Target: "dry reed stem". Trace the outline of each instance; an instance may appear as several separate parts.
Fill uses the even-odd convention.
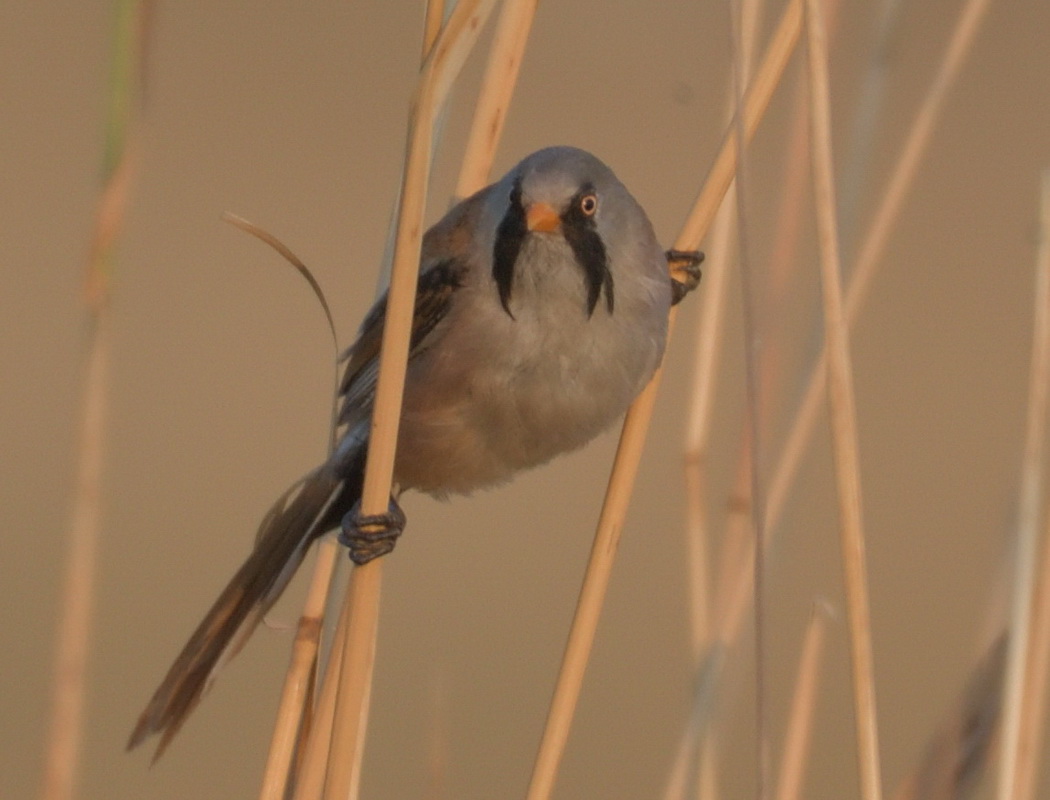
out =
[[[424,28],[421,49],[421,63],[425,61],[430,53],[444,23],[445,7],[445,0],[427,0],[425,4],[424,19]]]
[[[717,738],[710,736],[703,738],[699,749],[696,743],[701,733],[691,720],[679,742],[662,797],[663,800],[685,800],[687,787],[695,784],[695,797],[699,800],[714,800],[720,796],[716,772],[718,757]],[[695,763],[699,754],[699,765]]]
[[[484,77],[479,94],[455,193],[456,200],[466,198],[487,184],[497,146],[500,140],[506,115],[523,58],[538,0],[505,0],[497,22]]]
[[[337,694],[347,627],[346,609],[344,605],[339,614],[315,712],[312,716],[309,730],[305,732],[306,741],[296,775],[294,800],[316,800],[322,796],[334,718]]]
[[[84,286],[84,300],[90,319],[76,448],[77,460],[68,531],[68,538],[53,669],[54,679],[40,794],[41,800],[66,800],[73,797],[82,746],[87,665],[95,601],[96,565],[102,514],[102,487],[109,404],[112,339],[110,300],[111,269],[117,240],[124,221],[132,181],[137,171],[135,131],[142,65],[142,17],[140,5],[132,0],[118,4],[104,158],[105,176],[98,203]]]
[[[720,369],[728,290],[728,279],[732,266],[732,243],[735,232],[735,190],[731,184],[713,224],[710,247],[711,255],[706,262],[704,288],[696,332],[695,347],[696,354],[685,440],[684,473],[686,487],[687,535],[691,633],[691,642],[694,658],[698,661],[710,638],[710,598],[707,544],[708,540],[708,505],[705,490],[706,469]],[[743,83],[749,78],[757,26],[761,13],[761,2],[749,0],[742,7]],[[730,85],[729,122],[736,104]]]
[[[1028,679],[1025,691],[1026,698],[1023,705],[1026,712],[1022,717],[1019,750],[1020,756],[1016,786],[1017,800],[1030,800],[1034,795],[1035,778],[1037,772],[1035,754],[1042,752],[1042,745],[1047,686],[1047,674],[1050,669],[1050,535],[1044,535],[1041,564],[1035,590],[1029,652]],[[1050,170],[1045,170],[1042,176],[1040,236],[1038,263],[1045,263],[1050,257]]]
[[[710,638],[710,613],[708,553],[709,517],[706,481],[715,397],[720,369],[732,250],[734,204],[725,202],[715,221],[709,248],[712,254],[705,266],[704,288],[696,333],[696,357],[689,416],[686,423],[686,450],[684,460],[684,473],[686,488],[687,535],[691,634],[691,644],[694,660],[698,661]]]
[[[876,273],[890,233],[896,223],[906,195],[910,189],[949,91],[956,79],[982,21],[990,0],[967,0],[954,29],[947,49],[928,92],[909,131],[908,137],[894,168],[881,201],[859,251],[846,297],[845,312],[850,326],[854,323]],[[805,395],[773,474],[768,494],[767,517],[770,529],[775,526],[811,435],[821,406],[825,381],[826,354],[823,350],[811,374]]]
[[[385,320],[361,507],[364,515],[384,514],[388,507],[416,287],[434,123],[438,111],[491,10],[494,0],[460,0],[443,28],[424,64],[410,113],[408,143],[390,285]],[[349,621],[343,656],[325,788],[325,800],[344,800],[358,784],[377,634],[382,567],[380,558],[353,570],[345,601]]]
[[[742,115],[743,128],[749,140],[762,116],[797,41],[801,20],[801,0],[788,0],[774,34],[764,55],[762,64],[748,88]],[[738,155],[735,135],[730,131],[723,144],[688,218],[683,225],[675,245],[676,249],[685,249],[700,242],[706,233],[735,174]]]
[[[282,693],[263,777],[260,800],[284,800],[294,768],[294,757],[303,737],[308,737],[310,727],[308,709],[316,682],[318,655],[326,601],[337,564],[340,549],[335,539],[329,538],[319,542],[315,566],[301,616],[298,623],[291,658]]]
[[[949,90],[955,81],[982,21],[990,0],[967,0],[953,31],[943,59],[912,125],[860,250],[847,293],[845,309],[848,323],[853,325],[866,298],[872,280],[879,267],[889,233],[895,224],[928,145]],[[822,406],[826,376],[826,353],[823,349],[809,377],[805,394],[789,430],[789,435],[773,470],[766,501],[766,530],[775,531],[790,487],[797,473]],[[714,624],[727,641],[735,640],[751,592],[752,572],[750,567],[752,555],[748,553],[736,561],[736,578],[720,583]],[[744,519],[737,524],[741,526],[748,520]]]
[[[960,14],[934,78],[912,125],[861,247],[846,299],[847,320],[851,326],[855,321],[877,269],[886,243],[916,174],[949,91],[955,81],[987,10],[989,0],[969,0]],[[753,576],[753,539],[748,535],[749,513],[748,467],[744,467],[750,445],[743,441],[741,463],[733,490],[719,582],[712,621],[715,640],[706,656],[696,694],[695,706],[701,713],[710,708],[726,649],[739,635],[742,619],[752,596]],[[775,533],[789,488],[797,473],[821,408],[826,380],[825,365],[826,354],[822,351],[810,375],[805,395],[792,423],[787,441],[775,466],[766,499],[766,529]],[[706,729],[706,717],[694,722],[698,730]]]
[[[662,372],[658,371],[627,412],[574,618],[527,793],[528,800],[546,800],[550,795],[564,749],[593,641],[633,483],[637,470]],[[799,34],[801,11],[799,0],[791,0],[785,9],[741,110],[746,137],[753,134],[783,73]],[[736,130],[730,130],[690,214],[674,245],[676,249],[695,249],[706,234],[734,175],[737,155]],[[669,337],[673,328],[677,310],[671,309]]]
[[[77,441],[78,461],[73,504],[66,549],[67,560],[55,657],[53,694],[41,795],[42,800],[64,800],[73,796],[79,763],[83,730],[85,675],[93,617],[95,594],[94,588],[101,512],[101,489],[104,448],[109,406],[111,337],[110,314],[103,310],[96,314],[90,335]]]
[[[827,621],[830,611],[826,603],[819,601],[814,603],[812,613],[805,633],[794,693],[786,727],[786,734],[777,783],[776,800],[797,800],[800,794],[812,738],[812,725],[826,634]]]
[[[1025,446],[1022,467],[1012,601],[1009,628],[1010,632],[1004,693],[1004,707],[997,792],[998,800],[1014,800],[1017,796],[1019,759],[1033,759],[1035,754],[1021,749],[1021,733],[1025,716],[1040,713],[1030,703],[1026,704],[1026,667],[1029,657],[1036,564],[1039,541],[1040,515],[1043,511],[1042,490],[1045,467],[1045,440],[1048,393],[1050,389],[1050,245],[1046,236],[1050,228],[1050,177],[1043,176],[1040,217],[1042,238],[1035,266],[1035,303]]]
[[[326,583],[325,595],[320,599],[319,618],[322,624],[317,626],[312,665],[305,662],[305,651],[300,655],[294,655],[287,676],[263,783],[264,797],[277,770],[275,763],[288,763],[284,779],[285,788],[292,781],[291,770],[296,769],[296,797],[319,797],[322,791],[334,717],[335,701],[342,661],[341,656],[346,636],[346,613],[340,614],[329,660],[321,688],[320,715],[314,720],[312,709],[305,716],[299,710],[299,719],[304,722],[296,726],[295,752],[286,755],[275,748],[277,736],[288,736],[281,730],[291,728],[294,703],[288,695],[296,691],[300,681],[292,675],[299,670],[312,670],[316,676],[318,664],[318,653],[324,613],[337,564],[338,546],[327,541],[318,546],[325,549],[324,555],[319,552],[307,602],[309,609],[304,608],[304,618],[314,615],[319,610],[312,605],[312,589],[320,583]],[[421,63],[425,60],[437,38],[444,20],[444,0],[428,0],[425,5]],[[333,403],[332,430],[330,450],[334,447],[337,422],[337,404]],[[300,698],[304,706],[312,700],[313,690]],[[334,334],[334,327],[322,294],[320,296]],[[297,751],[302,762],[298,766],[291,761]],[[339,375],[336,371],[336,389],[338,393]]]
[[[840,521],[840,530],[851,647],[856,731],[861,789],[863,800],[878,800],[882,797],[869,598],[864,536],[856,412],[847,323],[843,306],[831,139],[826,39],[820,0],[807,0],[807,62],[809,74],[813,181],[820,260],[828,372],[827,386]]]

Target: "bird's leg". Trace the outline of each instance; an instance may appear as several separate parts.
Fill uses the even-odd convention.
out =
[[[665,252],[668,264],[673,274],[671,278],[672,290],[672,305],[679,303],[686,295],[698,287],[702,275],[700,265],[704,259],[704,254],[699,251],[681,251],[672,249]]]
[[[342,519],[342,530],[338,537],[339,541],[349,549],[349,557],[357,565],[362,565],[393,550],[397,539],[403,532],[406,521],[406,516],[396,500],[391,496],[387,512],[374,515],[365,515],[361,513],[361,500],[357,501],[351,510]]]

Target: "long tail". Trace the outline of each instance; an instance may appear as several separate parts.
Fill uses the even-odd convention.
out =
[[[349,496],[361,488],[338,477],[328,464],[311,473],[294,485],[275,503],[261,523],[254,549],[208,612],[176,659],[137,722],[127,744],[129,751],[153,733],[162,734],[153,761],[160,756],[209,687],[218,668],[239,652],[266,612],[278,598],[301,563],[312,541],[338,523],[340,512],[357,499]]]

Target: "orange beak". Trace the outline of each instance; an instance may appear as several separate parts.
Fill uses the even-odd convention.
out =
[[[561,221],[556,211],[549,205],[545,203],[533,203],[526,209],[526,224],[529,231],[534,232],[544,232],[548,233],[556,230],[561,226]]]

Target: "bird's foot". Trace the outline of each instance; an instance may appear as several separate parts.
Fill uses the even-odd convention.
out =
[[[394,548],[397,539],[403,532],[406,522],[406,516],[396,500],[392,496],[386,513],[372,515],[361,514],[361,504],[360,499],[342,519],[342,530],[337,539],[348,548],[350,559],[359,566],[391,552]]]
[[[690,251],[672,250],[666,251],[665,255],[672,274],[671,280],[672,288],[672,305],[679,303],[687,294],[697,288],[701,280],[702,274],[700,266],[704,259],[704,254],[698,250]]]

